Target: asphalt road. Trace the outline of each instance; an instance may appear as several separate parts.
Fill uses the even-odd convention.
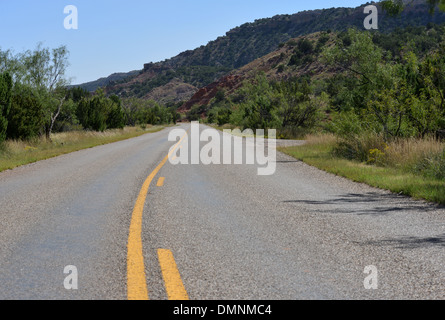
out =
[[[169,128],[159,132],[54,158],[0,173],[0,299],[125,299],[144,296],[153,300],[183,297],[192,300],[286,300],[313,299],[445,299],[445,209],[349,181],[318,170],[281,153],[277,154],[275,175],[259,176],[255,165],[184,165],[173,165],[165,159],[173,143],[167,140]],[[75,266],[77,271],[77,289],[66,289],[64,282],[72,273],[64,273],[65,266]],[[365,289],[369,275],[373,276],[376,289]],[[374,266],[375,274],[364,273],[366,266]],[[187,150],[186,139],[176,150]],[[137,219],[139,200],[142,204],[140,209],[141,219]],[[148,192],[141,192],[145,181]],[[190,125],[180,125],[186,130]]]

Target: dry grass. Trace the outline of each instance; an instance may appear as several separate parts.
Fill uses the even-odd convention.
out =
[[[306,136],[304,140],[305,140],[307,145],[331,145],[335,144],[338,140],[338,138],[333,134],[310,134]]]
[[[384,165],[398,167],[410,168],[424,159],[436,154],[440,154],[445,148],[445,142],[442,142],[433,137],[421,138],[402,138],[396,139],[386,144],[381,137],[376,136],[368,137],[370,136],[360,139],[359,143],[361,144],[368,154],[372,149],[377,148],[384,154],[382,161]],[[339,138],[333,134],[310,134],[305,137],[306,145],[325,145],[335,148],[337,143],[343,139],[339,140]]]
[[[413,197],[419,199],[423,199],[445,205],[445,181],[442,177],[444,170],[442,157],[436,162],[430,160],[444,153],[445,144],[432,138],[420,139],[403,139],[395,140],[383,147],[379,154],[379,160],[372,164],[368,161],[349,160],[340,156],[336,150],[338,143],[344,141],[332,135],[311,135],[306,138],[307,142],[305,145],[286,148],[280,148],[280,150],[298,159],[318,168],[334,174],[342,176],[352,180]],[[361,149],[374,148],[379,141],[375,136],[368,140],[364,138]],[[418,165],[426,161],[427,165],[423,167]],[[372,155],[372,150],[367,149],[368,154]]]
[[[31,163],[64,154],[101,145],[131,138],[145,134],[162,130],[165,126],[149,126],[145,129],[138,127],[127,127],[120,129],[107,130],[103,132],[85,131],[75,131],[53,134],[50,142],[43,138],[36,138],[28,141],[14,140],[8,140],[3,143],[0,148],[0,172],[8,169],[12,169],[18,166]]]
[[[423,160],[433,155],[443,152],[445,144],[432,137],[421,139],[410,138],[408,139],[398,139],[388,143],[388,146],[384,152],[386,156],[384,160],[387,165],[397,167],[401,167],[406,169],[410,169]]]

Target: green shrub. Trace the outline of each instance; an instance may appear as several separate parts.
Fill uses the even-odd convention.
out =
[[[314,48],[312,41],[305,38],[298,41],[298,50],[303,54],[309,54],[313,52]]]
[[[207,107],[204,105],[193,105],[190,110],[187,114],[187,119],[190,121],[199,121],[206,112],[207,111]]]
[[[215,124],[221,126],[230,122],[231,111],[230,107],[226,107],[222,106],[224,107],[215,107],[210,110],[208,114],[208,120],[207,118],[208,123]]]
[[[29,87],[16,84],[11,101],[11,108],[8,117],[7,137],[13,139],[29,139],[37,136],[42,133],[44,122],[44,107],[38,95]]]
[[[0,143],[5,140],[6,136],[6,132],[8,124],[7,120],[11,105],[11,97],[12,81],[11,76],[7,73],[3,74],[0,74]]]
[[[363,133],[359,135],[352,135],[347,138],[339,138],[337,145],[334,149],[333,152],[335,156],[345,158],[349,160],[356,160],[361,162],[365,162],[373,164],[384,164],[384,155],[388,146],[386,143],[382,134],[368,133]]]
[[[445,179],[445,150],[440,153],[432,154],[419,162],[415,167],[415,171],[422,174],[427,177],[439,179]]]
[[[103,131],[107,129],[124,128],[126,121],[126,117],[122,108],[120,99],[116,96],[112,96],[109,98],[105,97],[104,92],[99,89],[98,94],[91,98],[83,98],[79,103],[76,114],[80,123],[85,129],[97,131]]]
[[[289,61],[288,66],[296,66],[300,65],[301,61],[301,55],[299,53],[295,53],[297,54],[292,55]]]

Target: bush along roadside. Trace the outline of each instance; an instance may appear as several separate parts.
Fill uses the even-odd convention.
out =
[[[302,146],[283,148],[279,150],[314,167],[347,178],[351,180],[412,197],[416,199],[421,199],[445,205],[445,143],[432,138],[428,139],[398,139],[387,144],[374,137],[359,144],[355,141],[349,145],[342,139],[330,134],[321,134],[306,136],[307,143]],[[350,154],[364,156],[359,160]]]

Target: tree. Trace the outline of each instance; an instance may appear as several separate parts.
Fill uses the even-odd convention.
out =
[[[339,90],[337,99],[340,99],[341,109],[346,110],[354,108],[362,109],[366,108],[368,102],[374,92],[380,91],[389,88],[393,85],[394,71],[393,64],[389,62],[390,57],[385,55],[384,51],[373,43],[372,36],[369,32],[360,32],[351,28],[345,37],[349,39],[345,45],[344,37],[340,39],[334,47],[326,49],[322,54],[322,58],[327,64],[337,68],[344,72],[347,77],[343,79],[344,83],[342,88]]]
[[[291,126],[296,127],[307,127],[312,126],[316,117],[317,109],[315,105],[311,101],[311,89],[306,79],[304,79],[301,83],[294,80],[280,82],[277,86],[277,107],[279,108],[282,119],[282,126],[285,127]]]
[[[65,101],[57,120],[54,125],[53,132],[62,132],[75,130],[79,128],[79,122],[76,115],[76,111],[78,106],[78,101],[76,102],[69,96]]]
[[[55,123],[63,107],[67,97],[66,88],[68,81],[65,77],[66,68],[68,67],[68,57],[69,53],[66,46],[61,46],[55,49],[51,50],[47,48],[42,48],[42,44],[38,44],[37,48],[33,51],[28,51],[21,57],[22,63],[26,71],[24,78],[23,76],[24,83],[37,90],[44,106],[44,125],[46,138],[49,140]]]
[[[344,71],[341,77],[334,78],[327,88],[333,97],[339,112],[351,111],[356,113],[356,117],[350,116],[349,120],[353,119],[362,123],[356,125],[342,127],[359,128],[367,131],[381,134],[387,140],[396,137],[418,136],[423,137],[428,134],[434,133],[445,126],[445,61],[444,57],[445,47],[430,51],[426,56],[419,56],[408,47],[401,51],[397,59],[393,59],[391,55],[373,43],[372,38],[368,32],[349,31],[347,45],[341,41],[333,48],[326,49],[323,56],[326,61]],[[346,119],[339,118],[342,122]]]
[[[0,142],[4,141],[6,137],[6,133],[8,124],[8,118],[10,110],[11,104],[11,99],[12,79],[8,72],[0,75]]]
[[[22,64],[21,63],[20,59],[20,55],[18,55],[14,56],[11,51],[12,50],[8,50],[4,51],[0,50],[0,73],[7,73],[11,76],[12,80],[13,83],[19,81],[20,81],[24,74],[24,69]]]
[[[269,82],[264,73],[259,73],[252,83],[247,82],[240,90],[239,94],[241,94],[244,98],[239,104],[235,106],[230,118],[233,124],[240,126],[244,129],[264,129],[279,128],[281,125],[278,108],[276,108],[277,97],[272,85]]]
[[[74,87],[67,89],[67,99],[71,99],[74,103],[78,103],[81,99],[85,97],[88,98],[91,96],[91,93],[85,89],[84,89],[81,87]]]
[[[381,3],[382,7],[389,15],[394,16],[398,15],[399,14],[404,10],[406,1],[400,0],[382,0]],[[430,9],[430,13],[434,13],[435,10],[438,5],[441,11],[445,11],[445,0],[425,0],[425,2],[429,5]]]
[[[28,139],[39,135],[44,121],[44,109],[42,101],[36,91],[28,86],[25,86],[20,84],[16,84],[11,99],[11,109],[8,116],[7,138],[16,139]]]
[[[115,95],[112,95],[109,100],[113,102],[111,106],[109,114],[107,118],[107,128],[113,129],[117,129],[117,128],[121,129],[125,127],[126,121],[126,117],[122,107],[121,101],[119,97]]]
[[[106,97],[103,90],[99,89],[93,97],[89,98],[83,97],[79,103],[76,114],[79,121],[83,128],[88,130],[103,131],[107,129],[118,128],[123,128],[125,125],[126,117],[122,108],[120,99],[116,96]]]
[[[141,109],[143,104],[143,100],[133,97],[122,100],[122,104],[123,110],[126,116],[126,120],[127,124],[131,126],[135,126],[137,124],[138,118],[137,120],[139,110]]]
[[[350,115],[349,118],[362,122],[361,124],[349,126],[349,128],[361,128],[368,131],[382,133],[387,140],[391,137],[412,134],[407,123],[410,112],[407,105],[415,106],[419,104],[412,97],[411,87],[407,82],[412,73],[408,70],[416,68],[417,63],[415,55],[410,56],[412,61],[407,61],[403,64],[397,64],[392,61],[390,55],[373,43],[372,36],[369,32],[360,32],[350,29],[347,34],[342,36],[335,47],[326,49],[323,55],[324,60],[331,65],[336,67],[343,71],[345,77],[337,78],[337,85],[330,84],[330,90],[334,94],[334,98],[340,112],[355,112],[357,117]],[[344,39],[349,39],[345,43]]]
[[[95,96],[91,98],[83,98],[79,103],[77,110],[77,116],[81,125],[82,125],[84,129],[98,131],[104,131],[107,127],[107,121],[108,115],[110,111],[109,104],[102,90],[98,90]]]

